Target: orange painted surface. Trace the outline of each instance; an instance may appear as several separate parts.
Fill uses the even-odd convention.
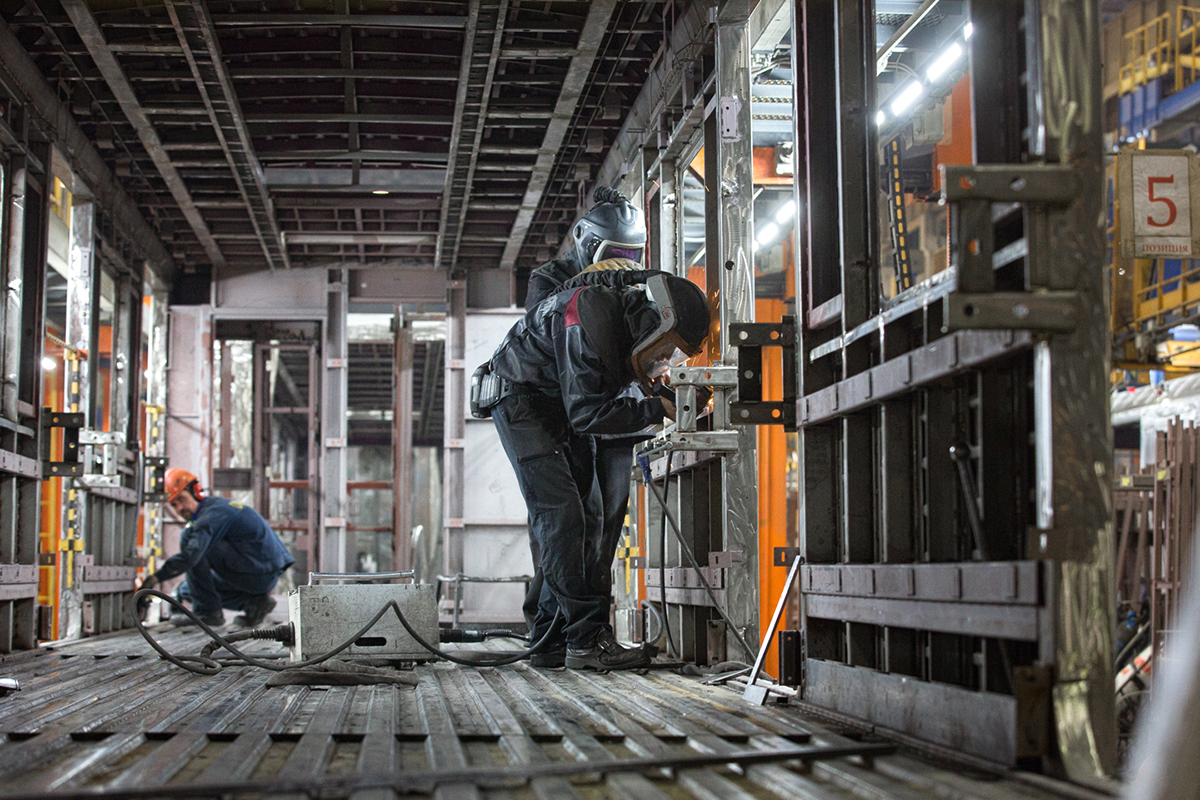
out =
[[[40,499],[39,552],[61,556],[58,544],[61,539],[62,509],[62,478],[53,478],[43,481]],[[44,343],[44,355],[55,359],[58,363],[57,369],[48,371],[43,370],[43,406],[53,409],[62,408],[62,388],[63,376],[66,366],[61,348],[46,339]],[[58,568],[54,566],[39,566],[38,605],[52,606],[51,639],[58,639],[58,617],[59,603]],[[60,460],[62,456],[62,429],[51,429],[50,460]]]
[[[793,176],[782,176],[777,174],[775,170],[775,149],[770,147],[753,148],[753,183],[761,185],[789,185],[793,183]],[[689,165],[700,175],[704,176],[704,148],[702,147]]]
[[[788,546],[790,537],[787,508],[787,462],[789,453],[786,433],[782,425],[764,425],[757,428],[758,462],[758,502],[759,524],[758,552],[759,566],[759,616],[760,636],[766,631],[786,578],[787,569],[773,566],[774,548]],[[782,350],[778,348],[763,348],[763,400],[778,401],[783,398]],[[786,312],[783,300],[761,300],[756,301],[756,322],[778,322]],[[778,659],[776,641],[772,641],[765,665],[766,671],[778,677]]]
[[[792,185],[794,176],[788,175],[777,175],[775,168],[775,149],[770,147],[753,148],[753,183],[761,185]]]
[[[939,164],[968,164],[973,163],[972,129],[970,108],[971,102],[969,75],[962,78],[954,87],[949,101],[943,105],[943,122],[944,138],[935,147],[933,166],[933,192],[939,192],[941,188]]]

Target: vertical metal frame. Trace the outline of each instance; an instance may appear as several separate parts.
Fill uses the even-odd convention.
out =
[[[919,285],[884,304],[879,274],[874,106],[874,4],[868,0],[797,0],[795,18],[797,196],[810,220],[796,262],[797,287],[806,301],[799,325],[797,416],[800,425],[802,606],[805,656],[802,691],[809,702],[1010,765],[1024,758],[1057,758],[1073,778],[1103,775],[1113,760],[1111,665],[1111,436],[1107,421],[1107,326],[1099,216],[1102,188],[1096,8],[1084,0],[970,3],[975,33],[970,40],[975,166],[982,181],[990,164],[1023,171],[1019,187],[1077,182],[1078,191],[1059,200],[1029,192],[996,224],[989,195],[978,209],[952,199],[952,226],[990,242],[993,224],[1019,227],[1030,250],[1023,263],[980,274],[974,262],[951,258],[965,280]],[[1051,319],[971,326],[954,318],[960,293],[1001,304],[997,286],[1007,293],[1059,292],[1080,310],[1075,328],[1066,332]],[[948,715],[960,721],[953,731],[941,724]]]
[[[145,415],[146,436],[144,452],[147,457],[161,458],[166,456],[165,438],[167,343],[168,324],[167,307],[167,293],[155,287],[148,287],[151,292],[149,319],[149,330],[150,334],[148,360]],[[163,503],[146,501],[143,531],[143,548],[146,574],[151,574],[157,569],[158,561],[163,555]],[[146,270],[147,281],[154,281],[151,271]]]
[[[395,319],[394,362],[393,462],[394,466],[393,495],[393,527],[392,568],[395,572],[413,569],[412,536],[413,474],[414,350],[412,328],[404,318],[402,307],[397,307]],[[423,391],[432,392],[434,388],[426,385]]]
[[[347,329],[349,271],[344,269],[330,271],[327,314],[324,326],[324,341],[321,353],[325,367],[321,369],[320,398],[321,434],[317,446],[321,455],[320,482],[321,501],[318,521],[321,531],[319,548],[320,570],[327,572],[346,572],[351,567],[347,526],[347,431],[346,412],[348,405],[348,352]]]
[[[92,374],[90,357],[95,330],[93,317],[99,307],[93,303],[99,280],[97,271],[99,246],[95,203],[77,197],[72,207],[67,295],[65,369],[63,412],[86,414],[90,406]],[[64,638],[74,638],[82,634],[82,612],[81,569],[77,570],[76,558],[83,551],[88,509],[85,492],[76,489],[73,479],[62,479],[63,496],[59,568],[59,634]]]
[[[446,320],[446,363],[444,379],[444,506],[443,572],[449,576],[463,572],[463,555],[464,479],[465,467],[463,446],[466,434],[466,381],[465,372],[467,285],[465,280],[453,280],[449,282],[447,299],[449,311]]]
[[[706,207],[707,246],[706,275],[710,299],[719,290],[720,350],[713,362],[737,365],[736,346],[730,345],[729,328],[732,323],[754,322],[755,288],[753,250],[753,168],[752,147],[749,0],[726,0],[717,12],[715,110],[705,124],[705,174],[708,198],[717,198],[715,213],[711,203]],[[726,611],[747,640],[758,641],[759,608],[757,430],[750,426],[738,428],[738,450],[721,458],[722,548],[725,552],[740,552],[742,561],[726,571]]]
[[[319,437],[321,374],[318,343],[259,343],[254,345],[254,361],[252,455],[252,487],[255,505],[278,531],[290,531],[295,535],[290,550],[297,559],[296,575],[300,576],[307,571],[324,571],[322,549],[329,540],[321,523],[322,498],[320,478],[322,461],[330,450],[344,450],[344,447],[322,447]],[[274,448],[272,419],[275,414],[293,415],[304,414],[304,428],[307,439],[304,478],[298,479],[288,476],[274,481],[271,471]],[[305,353],[308,378],[306,404],[302,406],[276,406],[269,387],[268,356],[272,350]],[[305,513],[302,527],[294,516],[272,520],[271,489],[292,492],[305,492]],[[292,494],[292,509],[296,498]]]
[[[107,269],[114,284],[107,417],[101,418],[90,397],[86,406],[88,426],[94,431],[106,430],[123,438],[117,450],[115,481],[91,481],[90,475],[103,472],[95,461],[84,465],[85,477],[74,480],[68,492],[82,499],[83,511],[79,516],[79,528],[84,531],[84,562],[78,575],[83,605],[83,633],[98,634],[132,626],[129,602],[138,568],[144,563],[137,544],[140,503],[140,414],[136,413],[143,378],[141,366],[141,335],[142,285],[141,274],[132,270],[115,251],[102,246],[103,260],[93,256],[92,307],[88,371],[94,381],[99,369],[98,337],[100,280],[99,269]]]
[[[5,277],[5,297],[3,305],[3,339],[0,343],[3,383],[0,395],[0,448],[7,454],[6,465],[0,469],[0,653],[36,646],[40,513],[40,467],[40,418],[44,275],[46,265],[48,196],[46,188],[49,147],[29,143],[23,153],[10,161],[6,173],[9,182],[0,197],[7,205],[0,266]]]

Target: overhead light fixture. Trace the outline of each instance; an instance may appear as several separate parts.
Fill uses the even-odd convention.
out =
[[[886,119],[886,115],[883,110],[879,110],[876,114],[875,119],[877,126],[881,126]]]
[[[792,220],[794,216],[796,208],[795,201],[790,198],[777,210],[774,218],[777,225],[782,225]]]
[[[934,62],[927,71],[927,79],[931,82],[936,81],[943,76],[958,59],[962,57],[964,51],[960,43],[954,42]]]
[[[925,93],[925,85],[919,82],[913,81],[908,84],[891,104],[890,109],[893,115],[898,116],[910,106]]]
[[[41,364],[44,371],[52,371],[56,369],[57,365],[57,361],[53,358],[45,355],[41,360]]]
[[[376,189],[378,190],[373,190],[372,194],[379,195],[388,195],[390,191],[381,189]]]
[[[963,36],[964,40],[969,40],[973,33],[973,22],[967,22],[963,30]]]

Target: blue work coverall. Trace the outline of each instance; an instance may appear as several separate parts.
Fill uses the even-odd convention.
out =
[[[245,610],[250,601],[271,591],[282,574],[295,560],[263,517],[247,506],[218,497],[205,497],[182,532],[179,553],[168,558],[154,575],[161,582],[185,573],[188,577],[180,589],[180,596],[191,601],[196,614],[215,614],[222,609]]]

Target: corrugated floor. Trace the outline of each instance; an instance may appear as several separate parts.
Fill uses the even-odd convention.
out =
[[[159,790],[142,796],[243,797],[245,791],[228,792],[229,784],[252,784],[257,796],[387,798],[416,794],[450,798],[833,798],[983,800],[1003,798],[1100,797],[1065,785],[1049,788],[938,764],[905,752],[868,759],[856,756],[804,763],[775,756],[746,768],[688,763],[664,771],[661,761],[818,746],[847,747],[858,743],[786,706],[753,707],[731,689],[702,686],[697,679],[662,672],[605,675],[565,670],[537,670],[523,664],[500,668],[464,668],[442,663],[418,666],[419,687],[267,687],[265,671],[246,667],[229,668],[212,677],[193,675],[157,658],[135,631],[0,660],[0,674],[19,678],[23,690],[0,700],[0,796],[45,796],[101,790],[125,797],[134,788]],[[171,652],[196,653],[203,635],[163,628],[161,638]],[[255,643],[254,652],[275,652],[274,643]],[[364,779],[384,772],[390,787]],[[624,770],[597,775],[606,761]],[[562,774],[585,763],[592,774]],[[658,759],[650,770],[637,760]]]

